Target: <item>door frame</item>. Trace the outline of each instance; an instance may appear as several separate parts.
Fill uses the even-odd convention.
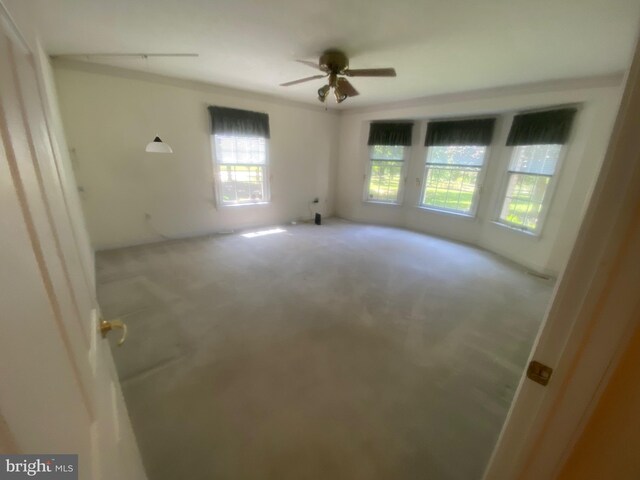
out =
[[[554,296],[529,358],[551,366],[555,372],[546,388],[531,381],[523,374],[505,423],[483,478],[488,480],[556,478],[583,430],[612,374],[633,330],[640,326],[640,298],[637,288],[640,281],[640,145],[640,43],[638,43],[627,77],[619,111],[602,168],[570,258],[555,288]]]

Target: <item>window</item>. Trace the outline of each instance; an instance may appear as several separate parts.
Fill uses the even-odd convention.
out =
[[[218,188],[220,200],[223,205],[234,205],[256,203],[269,201],[267,149],[267,138],[257,137],[225,135],[215,135],[215,155],[217,168]]]
[[[403,182],[405,147],[401,146],[375,145],[370,147],[370,167],[368,177],[369,179],[367,193],[367,201],[397,204],[401,203],[401,186]]]
[[[536,234],[540,232],[550,200],[555,177],[558,172],[561,153],[569,135],[576,108],[568,108],[548,111],[516,115],[513,121],[507,142],[513,149],[506,175],[504,194],[498,215],[498,222],[515,229]]]
[[[475,210],[476,199],[480,176],[487,148],[486,146],[462,146],[453,145],[449,146],[429,146],[426,163],[424,185],[421,197],[421,206],[459,213],[468,214],[473,214]]]
[[[396,122],[392,123],[380,122],[370,123],[368,144],[369,148],[369,160],[365,193],[365,201],[392,204],[400,204],[402,197],[402,189],[404,182],[404,170],[405,158],[412,139],[412,132],[413,124],[409,122]]]
[[[242,110],[210,106],[209,111],[211,116],[216,184],[219,203],[223,205],[242,205],[268,202],[270,199],[268,163],[268,140],[270,135],[268,114]]]
[[[546,145],[523,145],[514,148],[507,174],[507,186],[504,200],[499,217],[501,222],[526,231],[536,232],[539,226],[544,203],[551,180],[556,172],[562,145],[554,144]]]
[[[435,121],[428,123],[425,144],[428,148],[422,190],[419,204],[423,207],[474,216],[482,171],[488,146],[491,142],[495,122],[495,118],[484,118],[482,119]]]

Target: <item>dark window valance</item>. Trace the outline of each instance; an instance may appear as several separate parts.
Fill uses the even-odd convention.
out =
[[[410,146],[412,142],[412,131],[413,123],[404,122],[400,123],[389,123],[378,122],[370,124],[370,128],[368,141],[368,145],[404,146]]]
[[[484,119],[458,120],[437,121],[429,122],[425,139],[425,146],[473,145],[474,146],[488,146],[491,142],[495,122],[495,118],[488,118]]]
[[[212,134],[224,134],[242,136],[254,136],[270,138],[269,118],[269,114],[243,110],[213,106],[209,106],[208,109],[211,116]]]
[[[510,146],[521,145],[550,144],[563,144],[567,141],[571,128],[573,119],[576,112],[576,108],[567,108],[558,110],[521,114],[515,116],[507,140],[506,145]]]

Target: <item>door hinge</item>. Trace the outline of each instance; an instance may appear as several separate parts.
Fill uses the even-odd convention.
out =
[[[530,361],[527,371],[527,377],[532,380],[541,385],[546,386],[549,382],[550,379],[553,372],[552,368],[539,362],[535,361]]]

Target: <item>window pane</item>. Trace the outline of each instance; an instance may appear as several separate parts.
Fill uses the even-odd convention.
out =
[[[430,207],[454,211],[464,213],[471,213],[480,168],[468,167],[439,167],[427,166],[425,185],[422,201],[422,205]]]
[[[541,174],[546,175],[554,175],[562,145],[553,145],[526,145],[515,147],[513,153],[510,164],[509,170],[516,172]]]
[[[546,176],[510,173],[506,195],[501,213],[500,219],[509,224],[528,230],[534,231],[538,225],[539,217],[550,178]]]
[[[370,147],[370,158],[373,160],[400,160],[400,161],[404,159],[404,146],[395,146],[375,145]]]
[[[215,135],[216,157],[217,162],[223,164],[266,164],[266,139],[262,137],[228,136],[229,135]]]
[[[486,146],[431,146],[428,150],[427,163],[443,164],[452,165],[482,166],[484,161],[484,156],[486,152]]]
[[[251,203],[260,202],[265,199],[264,182],[264,166],[242,165],[220,165],[219,170],[222,198],[224,203]]]
[[[399,194],[403,163],[398,161],[387,161],[371,160],[371,167],[368,194],[368,199],[372,201],[376,201],[392,203],[397,203],[399,200]]]

